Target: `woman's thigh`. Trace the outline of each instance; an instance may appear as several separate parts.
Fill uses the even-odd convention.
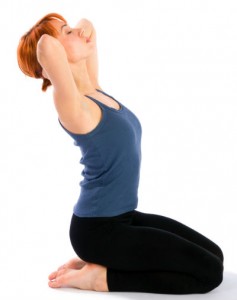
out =
[[[159,215],[144,213],[137,211],[136,210],[133,216],[133,220],[132,225],[137,226],[156,228],[170,232],[200,246],[209,251],[215,255],[223,262],[223,255],[222,251],[219,246],[206,237],[189,227],[177,221],[170,218]]]

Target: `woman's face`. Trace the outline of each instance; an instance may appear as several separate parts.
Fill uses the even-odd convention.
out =
[[[59,34],[57,38],[61,43],[64,46],[69,62],[74,63],[82,60],[88,58],[86,57],[90,56],[93,50],[94,46],[92,42],[82,35],[81,36],[82,30],[79,28],[72,28],[67,24],[62,21],[57,20],[53,20],[52,22],[54,27],[56,28]]]

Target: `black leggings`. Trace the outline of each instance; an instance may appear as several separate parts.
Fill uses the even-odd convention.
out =
[[[221,249],[211,241],[197,232],[178,222],[169,218],[157,215],[147,214],[136,211],[132,211],[115,217],[90,218],[73,216],[71,222],[70,233],[70,237],[73,248],[79,257],[87,262],[98,264],[107,267],[107,280],[109,291],[149,292],[152,293],[175,294],[207,293],[215,288],[222,282],[223,274],[223,255]]]

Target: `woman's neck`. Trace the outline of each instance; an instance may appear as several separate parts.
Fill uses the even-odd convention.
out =
[[[79,92],[83,95],[87,95],[95,92],[95,88],[91,82],[91,81],[88,74],[85,60],[79,62],[76,64],[70,64],[74,79]]]

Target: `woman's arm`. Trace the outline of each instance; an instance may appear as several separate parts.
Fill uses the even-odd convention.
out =
[[[75,117],[76,118],[81,111],[81,102],[80,100],[82,96],[79,92],[76,86],[71,69],[70,68],[65,50],[61,43],[55,38],[44,33],[38,42],[37,47],[37,58],[39,62],[43,69],[43,76],[47,77],[51,82],[53,86],[54,90],[54,94],[55,106],[59,116],[60,120],[66,122],[71,119]]]
[[[88,38],[93,44],[94,42],[94,50],[90,57],[86,60],[87,71],[92,84],[96,88],[101,89],[98,82],[98,56],[97,49],[96,36],[96,32],[94,27],[92,23],[88,20],[84,18],[77,23],[75,27],[84,29],[84,36]]]

